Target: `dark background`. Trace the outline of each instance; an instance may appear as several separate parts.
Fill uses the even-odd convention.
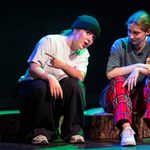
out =
[[[87,108],[92,107],[99,107],[99,95],[106,85],[108,81],[105,75],[105,71],[107,60],[111,46],[116,39],[121,37],[126,36],[126,28],[125,23],[129,16],[136,11],[141,10],[145,10],[150,13],[150,4],[149,0],[105,0],[78,0],[74,1],[56,0],[42,0],[36,1],[32,0],[28,1],[19,0],[9,1],[6,0],[5,2],[1,2],[0,5],[0,53],[1,53],[0,58],[1,73],[0,80],[0,109],[7,109],[14,106],[13,102],[11,98],[11,92],[19,77],[24,74],[27,66],[26,62],[34,47],[40,38],[46,35],[51,34],[59,33],[61,31],[70,27],[77,16],[84,14],[95,16],[99,22],[102,30],[100,37],[95,43],[95,45],[91,46],[89,50],[91,56],[85,83],[87,91]]]

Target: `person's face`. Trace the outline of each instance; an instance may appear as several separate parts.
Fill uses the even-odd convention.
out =
[[[144,31],[137,25],[133,23],[132,23],[128,25],[128,36],[130,40],[133,45],[140,45],[143,41],[144,43],[145,38],[148,34],[148,33]]]
[[[74,48],[75,50],[79,49],[83,49],[88,47],[93,44],[93,43],[95,39],[95,38],[94,34],[87,30],[79,29],[74,29],[74,39],[73,37],[74,44]]]

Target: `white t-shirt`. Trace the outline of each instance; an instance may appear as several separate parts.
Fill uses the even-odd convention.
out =
[[[28,60],[29,65],[32,62],[38,63],[43,69],[54,76],[59,80],[63,79],[63,78],[68,76],[63,70],[55,68],[49,66],[47,65],[51,63],[50,57],[45,54],[46,53],[53,55],[54,55],[59,58],[66,63],[75,68],[85,73],[86,75],[88,63],[89,53],[87,49],[80,50],[81,52],[82,53],[78,54],[74,51],[70,49],[66,42],[65,37],[64,35],[54,34],[56,35],[48,35],[42,38],[37,44],[34,50]],[[33,79],[30,75],[28,69],[27,70],[25,74],[26,75],[21,76],[19,80],[20,81],[26,80]]]

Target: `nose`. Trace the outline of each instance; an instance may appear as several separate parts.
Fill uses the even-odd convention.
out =
[[[132,39],[134,38],[134,35],[131,33],[129,33],[129,38]]]

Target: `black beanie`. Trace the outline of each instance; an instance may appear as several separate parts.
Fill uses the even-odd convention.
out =
[[[78,16],[74,23],[73,24],[71,28],[84,29],[89,31],[93,33],[97,39],[99,36],[101,31],[100,26],[97,20],[95,20],[97,19],[93,17],[88,15],[81,15],[83,16]]]

